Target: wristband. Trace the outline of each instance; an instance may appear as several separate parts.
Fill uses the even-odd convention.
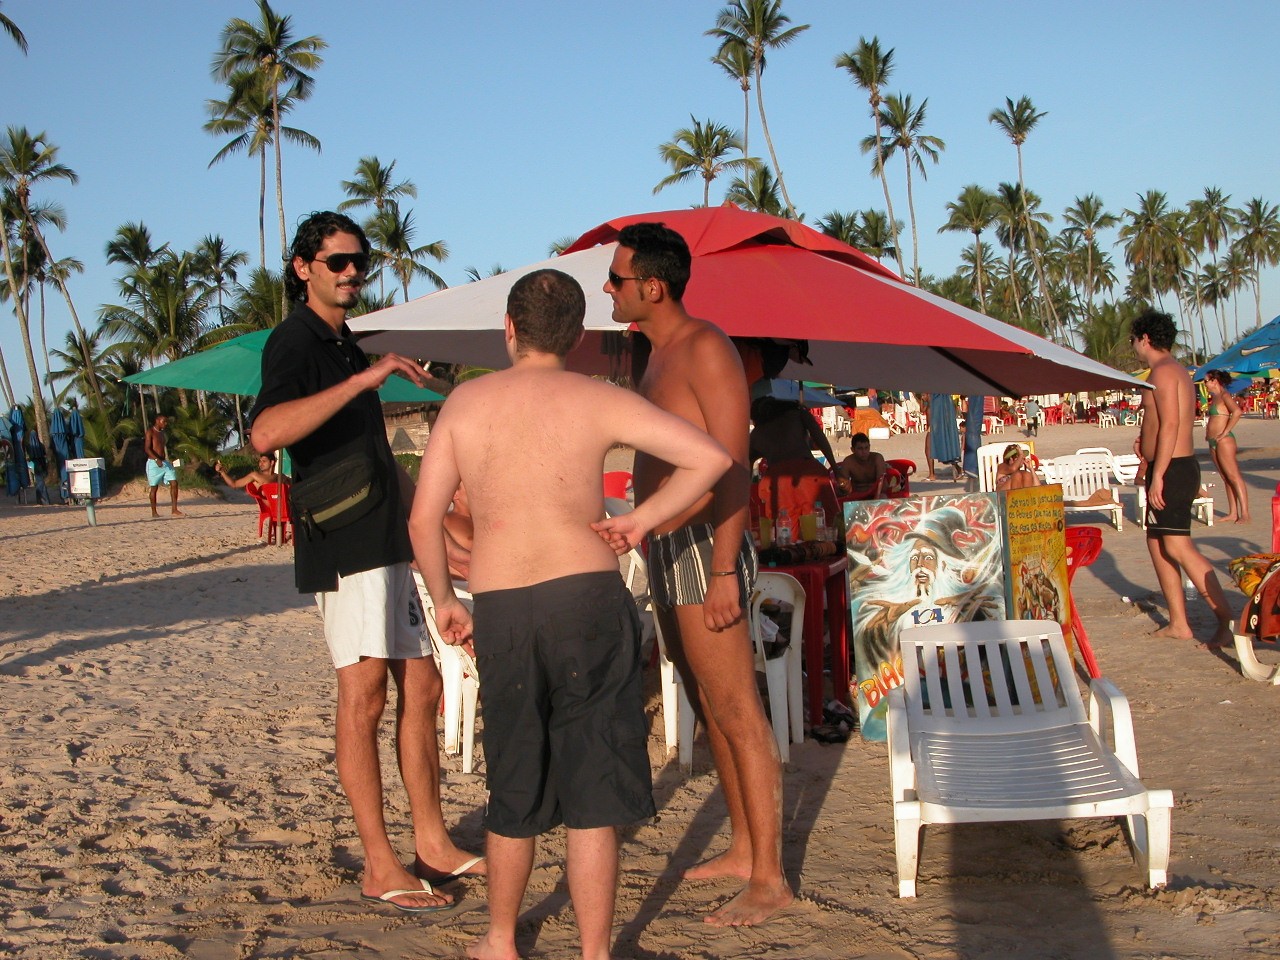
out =
[[[736,576],[738,571],[712,571],[709,576],[716,577],[721,577]]]

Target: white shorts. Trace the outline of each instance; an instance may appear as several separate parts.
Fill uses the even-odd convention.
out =
[[[314,594],[324,625],[324,632],[335,668],[340,669],[358,662],[361,658],[412,659],[430,656],[432,652],[430,640],[426,633],[423,608],[408,562],[339,577],[338,590]]]

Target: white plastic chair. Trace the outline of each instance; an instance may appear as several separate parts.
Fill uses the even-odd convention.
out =
[[[1203,484],[1204,493],[1192,500],[1192,515],[1207,526],[1213,526],[1214,520],[1214,499],[1207,489],[1212,484]],[[1139,527],[1145,530],[1147,524],[1147,500],[1145,484],[1136,484],[1137,498],[1137,516]]]
[[[1055,459],[1054,464],[1057,480],[1063,487],[1064,511],[1068,513],[1089,512],[1101,512],[1110,514],[1112,523],[1119,532],[1123,530],[1123,507],[1116,498],[1111,484],[1112,462],[1109,454],[1081,454],[1061,456]],[[1099,499],[1100,492],[1110,499]]]
[[[978,473],[978,489],[983,492],[992,492],[996,490],[997,470],[1003,456],[1003,452],[1011,444],[1008,442],[994,442],[979,446],[976,452]],[[1010,441],[1016,442],[1022,447],[1026,456],[1034,455],[1034,444],[1029,441]]]
[[[455,755],[461,751],[463,773],[472,773],[479,678],[475,662],[462,648],[445,642],[439,633],[435,621],[433,603],[419,572],[413,571],[424,610],[427,630],[432,642],[434,658],[441,673],[443,683],[444,747],[446,754]],[[454,581],[454,591],[469,607],[473,598],[460,581]]]
[[[1138,761],[1128,700],[1104,677],[1091,681],[1087,714],[1059,625],[1052,621],[976,621],[908,628],[900,633],[904,684],[889,691],[887,727],[900,897],[915,897],[921,830],[924,824],[1123,817],[1137,862],[1152,888],[1166,885],[1170,849],[1172,792],[1147,789],[1139,779]]]
[[[799,581],[790,575],[776,572],[760,572],[750,606],[749,622],[756,662],[756,670],[765,674],[771,722],[782,762],[789,762],[789,744],[803,742],[803,695],[801,663],[805,606],[805,592]],[[763,644],[762,621],[766,618],[761,608],[768,599],[787,604],[792,608],[789,641],[784,651],[774,658],[767,658]]]

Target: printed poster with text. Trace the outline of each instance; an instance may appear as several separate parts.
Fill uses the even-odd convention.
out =
[[[905,627],[935,623],[1005,619],[1006,603],[1000,521],[995,493],[974,493],[846,503],[845,507],[855,674],[855,696],[863,739],[885,741],[888,690],[903,683],[899,635]]]
[[[1006,495],[1007,590],[1009,595],[1009,619],[1044,619],[1060,622],[1069,651],[1075,649],[1071,628],[1069,582],[1067,571],[1062,486],[1053,484],[1010,490]]]

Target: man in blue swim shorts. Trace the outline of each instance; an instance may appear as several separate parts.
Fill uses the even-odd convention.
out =
[[[170,487],[171,515],[177,517],[185,516],[177,507],[179,487],[175,468],[168,458],[165,430],[170,420],[166,415],[157,415],[144,437],[144,450],[147,457],[146,472],[149,489],[149,497],[152,518],[160,518],[157,506],[157,496],[159,484],[164,483]]]
[[[468,956],[515,957],[515,926],[534,860],[537,836],[563,824],[567,833],[567,878],[585,959],[609,957],[618,868],[617,827],[654,816],[641,681],[640,634],[633,601],[619,574],[618,556],[633,549],[649,530],[697,502],[730,467],[730,455],[704,432],[623,389],[565,370],[565,357],[582,339],[586,297],[576,280],[557,270],[539,270],[518,279],[509,292],[505,330],[511,368],[458,385],[442,408],[424,456],[409,528],[416,558],[433,601],[440,635],[453,644],[473,637],[485,705],[484,748],[490,797],[486,813],[490,921],[488,930]],[[646,451],[672,465],[669,483],[633,512],[602,521],[604,458],[616,442]],[[460,481],[466,490],[474,526],[469,586],[474,599],[474,615],[456,598],[449,571],[443,519]],[[498,454],[519,449],[518,461]]]
[[[1200,471],[1195,456],[1193,436],[1196,403],[1194,387],[1188,373],[1170,354],[1178,331],[1170,315],[1149,309],[1132,321],[1130,341],[1135,355],[1150,367],[1148,382],[1155,388],[1142,397],[1143,418],[1134,451],[1147,462],[1147,544],[1168,609],[1170,623],[1156,631],[1154,636],[1186,640],[1195,639],[1188,618],[1182,580],[1184,573],[1211,608],[1219,624],[1213,637],[1206,645],[1217,646],[1232,643],[1231,612],[1220,583],[1209,561],[1197,550],[1190,537],[1191,507],[1200,487]]]

